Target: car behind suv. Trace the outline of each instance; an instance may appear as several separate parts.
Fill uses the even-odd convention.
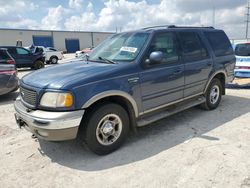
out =
[[[27,129],[40,138],[47,140],[63,140],[74,139],[78,133],[83,136],[90,149],[100,155],[107,154],[117,149],[124,141],[129,131],[156,121],[178,112],[200,104],[205,110],[212,110],[218,107],[221,100],[221,96],[225,94],[225,84],[233,80],[235,60],[234,53],[229,40],[224,32],[210,27],[204,28],[166,26],[141,29],[136,31],[115,34],[95,48],[89,56],[85,56],[86,60],[67,63],[24,76],[20,82],[20,97],[15,101],[16,118],[18,125]]]
[[[7,51],[6,49],[0,48],[0,95],[3,95],[16,90],[18,89],[18,82],[17,73],[14,60]]]
[[[7,49],[10,54],[14,59],[16,63],[16,66],[17,68],[30,67],[34,69],[39,69],[44,67],[44,60],[45,62],[44,56],[42,52],[34,53],[22,47],[14,46],[0,46],[0,48],[4,48]]]
[[[234,48],[236,57],[236,64],[234,72],[236,78],[237,77],[246,78],[250,78],[250,43],[239,43],[235,45],[234,44]]]

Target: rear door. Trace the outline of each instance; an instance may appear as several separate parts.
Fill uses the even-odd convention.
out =
[[[141,91],[142,99],[142,103],[144,112],[148,112],[160,108],[169,103],[183,98],[184,76],[184,66],[180,59],[179,44],[175,32],[163,32],[159,33],[156,33],[152,40],[148,50],[143,59],[144,61],[149,58],[150,53],[156,51],[161,51],[164,55],[164,59],[162,63],[156,65],[152,65],[144,69],[140,74]]]
[[[213,66],[213,62],[211,56],[208,51],[207,48],[202,40],[202,38],[199,32],[191,31],[179,31],[178,34],[181,42],[182,50],[182,58],[184,63],[185,69],[184,76],[185,78],[184,97],[188,97],[202,93],[211,72]]]

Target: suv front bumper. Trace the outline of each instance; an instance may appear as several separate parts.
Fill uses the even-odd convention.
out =
[[[19,127],[23,127],[27,130],[34,134],[39,138],[41,138],[45,140],[56,141],[68,140],[76,138],[79,126],[81,122],[82,117],[84,113],[84,110],[73,111],[65,112],[56,112],[37,110],[31,110],[26,107],[21,103],[20,99],[17,99],[14,104],[15,110],[16,111],[15,115],[16,121]]]

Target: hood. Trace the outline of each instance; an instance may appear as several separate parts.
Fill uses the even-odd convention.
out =
[[[53,65],[50,67],[36,71],[33,72],[23,77],[22,80],[23,83],[33,87],[42,88],[60,89],[62,87],[68,83],[72,83],[75,79],[77,81],[82,80],[86,78],[92,77],[95,75],[109,71],[115,68],[119,64],[109,64],[92,62],[78,61],[73,61],[63,64],[57,65]]]

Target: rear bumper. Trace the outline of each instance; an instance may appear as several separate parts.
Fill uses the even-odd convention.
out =
[[[250,71],[239,71],[235,70],[234,72],[234,76],[236,77],[245,78],[250,78]]]
[[[55,141],[59,141],[68,140],[76,138],[78,130],[82,117],[84,113],[84,110],[73,111],[67,112],[54,112],[38,110],[29,110],[22,104],[20,100],[16,100],[14,104],[15,110],[16,111],[15,115],[16,121],[19,127],[23,127],[27,130],[34,134],[38,137],[45,140]]]

